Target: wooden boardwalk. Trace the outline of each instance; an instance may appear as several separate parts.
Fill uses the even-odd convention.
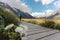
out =
[[[38,25],[33,24],[24,22],[22,22],[22,25],[24,25],[28,26],[27,36],[23,37],[22,36],[22,40],[60,40],[60,31],[59,30],[55,30],[47,28],[42,27]]]

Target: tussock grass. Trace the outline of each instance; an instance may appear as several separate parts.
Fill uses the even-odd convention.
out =
[[[41,26],[51,28],[55,29],[59,29],[60,31],[60,20],[56,19],[46,19],[46,22],[45,19],[22,19],[22,20],[30,23],[37,24]]]

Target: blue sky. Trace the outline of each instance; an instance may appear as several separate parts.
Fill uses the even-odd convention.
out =
[[[20,0],[27,5],[29,5],[27,6],[31,9],[30,14],[35,17],[41,17],[50,16],[56,13],[53,13],[54,11],[60,8],[60,0]]]
[[[49,5],[44,5],[40,2],[36,2],[35,0],[20,0],[25,3],[31,8],[31,12],[42,12],[48,9],[53,10],[55,10],[56,7],[53,6],[56,6],[52,3],[48,4]],[[55,1],[57,0],[53,0]]]

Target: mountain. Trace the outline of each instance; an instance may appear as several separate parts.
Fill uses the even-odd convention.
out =
[[[56,16],[55,15],[54,19],[60,19],[60,15]]]
[[[18,16],[20,13],[22,17],[23,18],[33,18],[29,13],[25,13],[16,8],[12,7],[6,3],[0,2],[0,7],[11,10],[12,11]]]
[[[14,8],[17,13],[22,13],[21,14],[22,18],[33,18],[29,13],[25,13],[16,8]],[[17,15],[18,15],[19,14],[17,14]]]
[[[54,11],[51,16],[47,17],[50,18],[56,18],[54,17],[58,18],[60,15],[60,9],[58,9]]]
[[[57,13],[48,17],[49,18],[54,18],[56,16],[60,15],[59,13]]]

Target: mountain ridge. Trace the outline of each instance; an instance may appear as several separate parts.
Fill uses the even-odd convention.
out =
[[[21,11],[19,11],[21,10],[13,7],[12,7],[6,3],[2,2],[0,2],[0,7],[11,10],[13,12],[18,16],[20,12],[22,18],[33,18],[33,15],[32,17],[29,13],[25,13]]]

